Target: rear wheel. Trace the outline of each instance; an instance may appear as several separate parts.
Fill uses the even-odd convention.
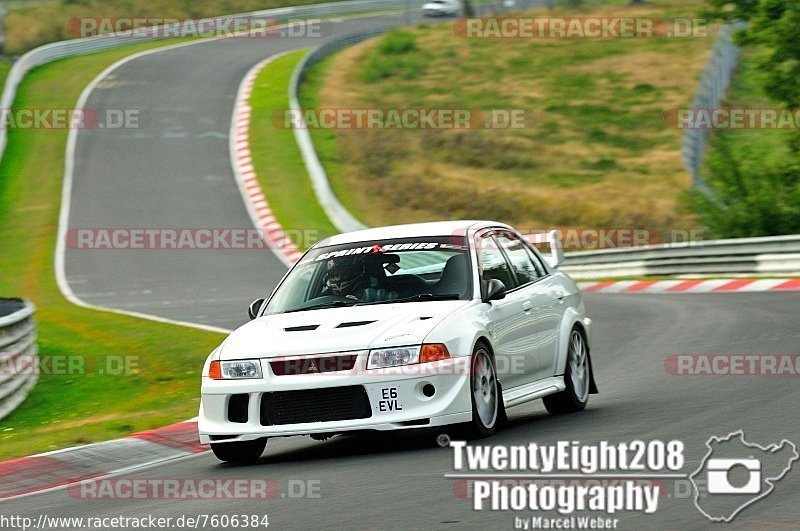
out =
[[[247,441],[211,444],[211,448],[216,457],[222,461],[234,464],[251,464],[256,462],[261,456],[267,444],[267,438],[254,439],[256,440]]]
[[[500,394],[494,362],[486,346],[479,343],[475,348],[471,361],[470,382],[471,386],[472,420],[469,426],[470,435],[478,437],[486,437],[491,435],[495,432],[500,416],[502,398]]]
[[[566,387],[564,391],[542,398],[548,412],[555,415],[580,411],[584,409],[588,400],[591,379],[588,349],[583,333],[577,327],[571,331],[567,357],[567,362],[564,377]]]

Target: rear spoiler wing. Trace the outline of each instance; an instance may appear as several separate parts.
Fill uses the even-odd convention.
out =
[[[534,245],[539,244],[547,244],[550,249],[550,254],[544,256],[545,261],[553,268],[557,268],[564,260],[564,255],[559,232],[555,230],[552,230],[546,233],[537,233],[524,235],[527,241]]]

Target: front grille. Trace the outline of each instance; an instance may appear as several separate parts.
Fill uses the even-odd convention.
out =
[[[270,361],[270,365],[273,373],[277,376],[311,374],[339,371],[347,371],[352,370],[355,365],[357,358],[357,354],[342,355],[307,357],[284,359]]]
[[[362,385],[298,391],[287,391],[266,393],[262,395],[261,408],[261,424],[265,426],[315,422],[325,422],[369,418],[372,414],[368,397],[365,389]]]

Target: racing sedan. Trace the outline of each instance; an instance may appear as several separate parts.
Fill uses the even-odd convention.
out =
[[[507,408],[541,398],[549,413],[558,414],[583,410],[591,393],[596,393],[589,348],[591,321],[586,315],[580,290],[568,275],[557,268],[564,257],[555,231],[546,235],[547,257],[510,226],[484,220],[414,224],[370,229],[333,236],[316,244],[291,268],[268,298],[254,300],[249,309],[251,321],[235,331],[209,355],[204,367],[198,425],[201,443],[209,444],[220,461],[250,463],[261,457],[269,437],[309,435],[320,441],[339,433],[369,430],[456,429],[478,438],[492,435],[505,418]]]

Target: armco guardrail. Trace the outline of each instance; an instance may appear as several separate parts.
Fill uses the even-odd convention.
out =
[[[6,417],[24,401],[29,391],[34,387],[38,380],[37,367],[32,362],[38,355],[38,348],[36,342],[36,330],[33,316],[35,308],[31,303],[21,299],[0,299],[0,419]],[[28,358],[20,361],[20,356]],[[21,372],[16,370],[22,368]]]
[[[576,279],[587,279],[691,274],[726,275],[734,274],[761,275],[800,275],[800,235],[701,241],[658,245],[639,248],[626,248],[567,253],[562,268]]]
[[[178,28],[179,24],[173,24],[137,30],[136,36],[111,34],[56,42],[39,47],[26,53],[13,64],[7,77],[0,102],[0,108],[7,109],[13,106],[18,86],[27,73],[36,67],[61,58],[88,54],[136,42],[162,39],[170,35],[169,28]],[[345,1],[274,9],[210,18],[222,27],[224,21],[236,21],[240,24],[249,20],[261,22],[265,19],[279,23],[295,20],[321,18],[367,12],[394,11],[406,9],[411,4],[405,0],[349,0]],[[6,128],[0,128],[0,158],[2,158],[7,141]]]
[[[327,175],[316,153],[308,128],[294,128],[295,139],[299,147],[317,199],[327,216],[338,230],[342,232],[350,232],[363,229],[368,227],[353,216],[341,203],[332,191]],[[299,89],[308,69],[322,59],[345,47],[353,45],[385,32],[392,28],[388,27],[368,30],[351,34],[324,44],[306,55],[298,65],[293,73],[289,89],[289,103],[291,109],[302,109],[299,100]]]
[[[701,76],[700,85],[693,99],[692,104],[692,109],[712,109],[720,106],[737,65],[740,51],[738,46],[734,43],[732,38],[736,31],[746,28],[746,22],[734,22],[721,28],[715,40],[709,61]],[[685,166],[692,176],[694,186],[703,191],[709,192],[707,185],[700,175],[700,170],[703,160],[710,131],[706,129],[689,128],[684,131],[682,142],[682,156]]]

